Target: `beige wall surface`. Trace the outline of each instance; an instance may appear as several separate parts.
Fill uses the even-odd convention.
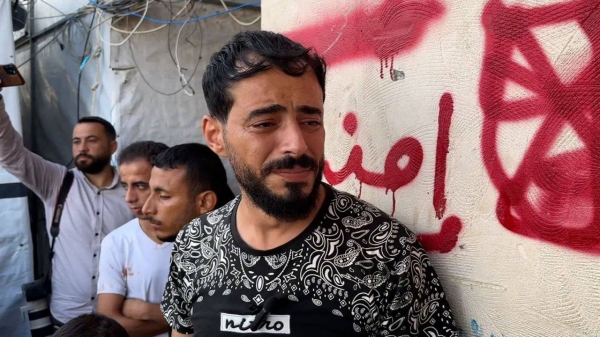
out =
[[[596,0],[463,0],[263,0],[262,28],[283,33],[323,54],[329,65],[326,105],[326,180],[337,188],[356,194],[389,212],[420,235],[440,275],[464,336],[600,336],[600,145],[600,3]]]

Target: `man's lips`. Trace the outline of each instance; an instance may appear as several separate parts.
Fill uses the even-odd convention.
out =
[[[292,169],[281,169],[273,170],[272,173],[282,177],[283,178],[288,181],[295,182],[301,182],[306,181],[310,174],[313,169],[297,167]]]
[[[159,221],[155,219],[150,217],[150,218],[147,219],[153,227],[157,228],[162,226],[162,223]]]

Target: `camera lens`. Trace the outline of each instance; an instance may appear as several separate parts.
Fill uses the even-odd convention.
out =
[[[15,67],[11,65],[7,65],[3,67],[5,71],[8,75],[15,75],[17,73]]]

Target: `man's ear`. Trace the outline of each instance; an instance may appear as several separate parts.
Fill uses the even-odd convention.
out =
[[[209,190],[210,191],[205,191],[196,196],[196,209],[199,215],[212,211],[215,207],[217,203],[217,196],[214,192]]]
[[[110,147],[111,155],[115,153],[118,147],[118,142],[116,141],[111,141],[110,143]]]
[[[219,121],[215,118],[207,115],[203,117],[202,124],[202,129],[208,146],[218,155],[223,157],[227,157],[227,155],[224,144],[224,125]]]

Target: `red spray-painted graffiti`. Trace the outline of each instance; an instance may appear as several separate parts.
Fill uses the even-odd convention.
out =
[[[423,150],[419,141],[411,137],[405,137],[393,144],[385,159],[383,173],[374,173],[363,168],[363,151],[361,145],[355,145],[351,150],[346,164],[338,171],[333,171],[328,160],[325,164],[324,177],[333,185],[340,184],[353,174],[359,182],[362,190],[362,184],[383,188],[387,191],[392,190],[393,216],[396,206],[395,193],[399,188],[408,184],[417,176],[423,162]],[[453,107],[452,95],[445,93],[440,100],[440,107],[438,137],[433,203],[436,210],[436,215],[440,220],[443,216],[446,202],[445,191],[446,160],[449,144],[449,132]],[[437,251],[444,253],[451,251],[456,245],[462,226],[461,220],[455,216],[451,216],[443,221],[440,232],[432,234],[421,234],[419,237],[424,247],[430,251]],[[355,113],[351,112],[345,116],[343,123],[344,129],[351,137],[358,129],[358,120]],[[403,168],[399,167],[399,162],[405,158]]]
[[[389,59],[390,76],[392,76],[394,56],[409,50],[419,44],[428,26],[444,14],[444,6],[438,0],[385,0],[379,5],[369,9],[356,9],[347,15],[324,20],[315,25],[307,26],[285,34],[290,38],[311,47],[324,56],[328,64],[332,66],[349,61],[374,57],[379,58],[381,64],[380,75],[383,79],[384,61],[387,67]]]
[[[518,234],[593,254],[600,254],[600,147],[600,9],[598,0],[581,0],[535,8],[507,7],[499,0],[492,0],[486,7],[482,18],[486,36],[484,58],[479,97],[484,116],[482,135],[483,159],[492,181],[500,193],[496,211],[498,219],[504,227]],[[590,43],[591,59],[573,80],[565,82],[531,29],[575,21]],[[543,122],[529,144],[522,161],[513,176],[505,171],[499,153],[499,129],[503,123],[530,119],[535,117],[542,118]],[[580,148],[556,154],[552,150],[564,127],[570,127],[583,143]],[[511,101],[505,99],[505,87],[510,80],[533,93],[532,97]],[[510,58],[514,50],[518,50],[526,61],[527,66]]]
[[[312,48],[324,56],[329,66],[334,67],[350,61],[372,58],[378,58],[380,62],[380,77],[384,79],[383,68],[388,68],[393,79],[394,56],[410,51],[420,43],[429,25],[442,16],[446,10],[439,0],[384,0],[380,5],[367,9],[356,8],[350,13],[321,21],[317,24],[304,27],[285,34],[292,39]],[[412,137],[405,137],[393,144],[386,157],[383,173],[372,172],[363,168],[363,151],[361,146],[355,145],[351,150],[346,164],[338,171],[333,171],[327,161],[323,176],[333,185],[340,184],[353,174],[360,183],[359,198],[364,184],[385,189],[392,192],[394,214],[396,205],[395,192],[415,179],[421,167],[424,154],[420,142]],[[445,191],[446,157],[448,151],[450,122],[453,110],[452,96],[446,93],[440,102],[440,129],[436,157],[436,171],[434,193],[434,205],[438,219],[442,219],[446,205]],[[456,245],[463,224],[457,216],[451,216],[443,221],[440,232],[418,235],[425,249],[445,253],[451,251]],[[349,112],[342,121],[344,129],[351,137],[356,134],[359,124],[355,112]],[[399,161],[403,162],[400,168]]]
[[[444,93],[441,98],[439,104],[438,129],[434,183],[433,205],[438,219],[442,219],[444,215],[446,206],[445,184],[447,160],[447,155],[449,151],[449,136],[452,117],[454,110],[454,103],[451,93]],[[438,251],[441,253],[446,253],[452,250],[456,246],[458,239],[458,235],[462,229],[462,221],[456,216],[450,216],[443,221],[441,229],[439,233],[431,234],[422,234],[418,236],[425,249],[432,251]]]
[[[445,188],[446,165],[449,146],[449,135],[451,120],[454,108],[454,105],[452,97],[449,93],[445,93],[440,100],[439,106],[438,129],[438,135],[437,139],[435,172],[434,185],[434,192],[433,203],[436,213],[436,217],[441,220],[444,214],[446,205]]]
[[[440,253],[448,253],[457,246],[458,236],[462,229],[462,221],[456,216],[452,216],[445,219],[442,223],[441,229],[438,233],[428,234],[419,234],[418,237],[424,249],[430,252],[436,251]]]
[[[411,182],[417,175],[421,167],[423,159],[423,150],[419,141],[412,137],[408,137],[400,140],[393,145],[386,157],[383,173],[377,173],[371,172],[363,168],[363,151],[360,145],[355,145],[351,150],[347,163],[342,169],[337,172],[332,170],[328,161],[325,162],[324,177],[333,185],[339,184],[348,178],[351,174],[355,174],[357,180],[363,183],[371,186],[385,188],[386,191],[391,190],[394,196],[395,191]],[[352,136],[358,127],[356,115],[351,112],[344,118],[344,129]],[[409,160],[403,168],[398,167],[398,163],[404,156]],[[393,199],[393,215],[395,211],[395,196]]]

